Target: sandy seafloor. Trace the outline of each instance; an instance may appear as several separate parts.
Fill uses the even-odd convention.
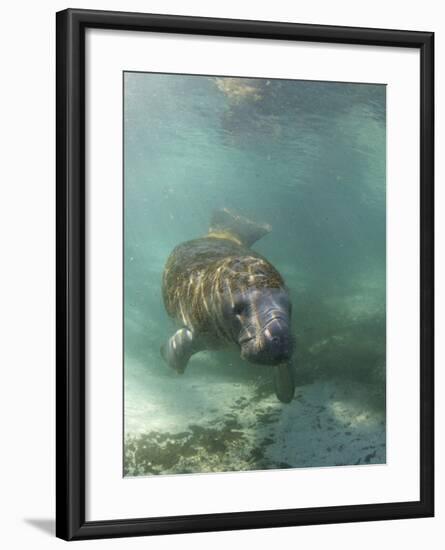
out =
[[[125,451],[124,474],[128,476],[258,470],[278,468],[286,468],[381,464],[386,462],[385,416],[383,411],[373,408],[369,401],[367,387],[358,382],[337,382],[327,379],[297,386],[294,399],[289,405],[280,403],[273,392],[270,374],[267,369],[245,364],[229,353],[224,354],[228,369],[221,370],[221,356],[218,360],[213,353],[203,352],[192,359],[184,375],[177,375],[162,364],[150,371],[146,365],[130,360],[126,361],[125,392]]]

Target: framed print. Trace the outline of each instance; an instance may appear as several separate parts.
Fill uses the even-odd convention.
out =
[[[57,440],[56,535],[66,540],[422,517],[433,515],[433,259],[434,65],[433,33],[68,9],[57,14]]]

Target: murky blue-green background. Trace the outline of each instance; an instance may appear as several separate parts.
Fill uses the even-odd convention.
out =
[[[124,73],[125,320],[125,435],[127,444],[125,474],[132,475],[374,463],[385,462],[385,213],[386,89],[384,85],[254,79],[233,79],[200,76]],[[296,346],[295,361],[298,383],[295,401],[288,406],[275,401],[268,369],[245,364],[235,353],[202,353],[192,359],[183,377],[169,371],[159,355],[159,345],[173,333],[174,327],[164,311],[160,292],[163,266],[172,248],[182,241],[205,235],[213,208],[227,207],[255,220],[272,224],[273,231],[253,246],[279,268],[292,294]]]

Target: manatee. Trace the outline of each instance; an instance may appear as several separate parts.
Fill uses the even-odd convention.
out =
[[[191,356],[203,350],[217,350],[232,345],[237,346],[243,359],[251,363],[272,366],[275,391],[279,401],[287,403],[293,399],[295,386],[292,362],[293,342],[291,331],[291,302],[284,280],[276,268],[264,257],[250,247],[259,239],[271,231],[269,225],[259,224],[223,208],[213,213],[208,234],[204,237],[184,242],[173,249],[165,265],[162,284],[163,301],[168,315],[176,321],[179,328],[161,348],[161,355],[170,367],[179,373],[183,373]]]

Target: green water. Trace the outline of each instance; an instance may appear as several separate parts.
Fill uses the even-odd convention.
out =
[[[124,470],[127,475],[232,471],[290,467],[385,463],[385,283],[386,231],[385,176],[386,126],[385,85],[252,79],[228,79],[200,76],[124,73],[124,151],[125,247],[124,251],[125,417],[126,457]],[[163,363],[158,348],[176,329],[164,311],[161,294],[161,276],[166,259],[177,243],[205,235],[212,211],[225,206],[251,219],[272,224],[272,232],[253,246],[281,272],[291,293],[296,346],[293,359],[298,379],[295,400],[287,406],[276,401],[268,368],[243,363],[236,351],[204,352],[193,356],[183,377],[175,374]]]

